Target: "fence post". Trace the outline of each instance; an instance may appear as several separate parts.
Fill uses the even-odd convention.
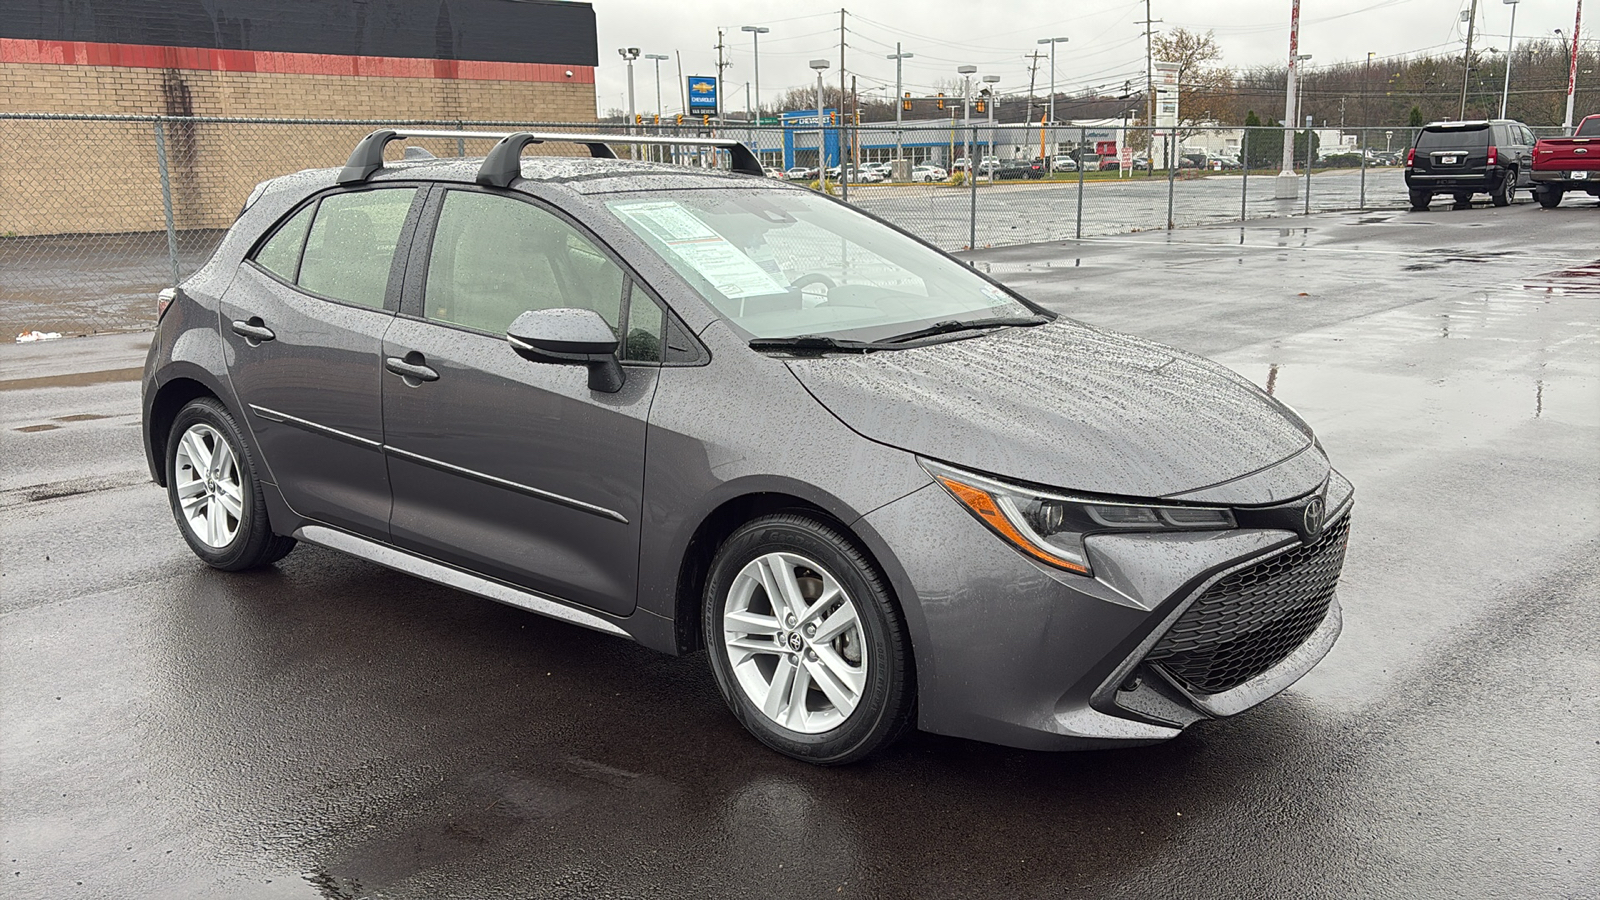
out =
[[[976,133],[974,127],[967,137],[969,149],[967,156],[967,174],[970,192],[969,237],[969,250],[976,250],[976,229],[977,171],[979,167],[974,158],[977,154],[976,147]]]
[[[458,150],[457,154],[458,158],[465,158],[464,139],[459,137],[457,139]],[[458,119],[456,122],[456,131],[464,131],[462,120]]]
[[[1080,128],[1080,139],[1077,143],[1079,154],[1077,197],[1077,208],[1075,238],[1081,240],[1082,234],[1084,191],[1084,166],[1082,161],[1084,156],[1083,148],[1086,142],[1086,128]],[[1056,151],[1052,150],[1050,161],[1054,158]],[[1049,165],[1048,159],[1045,165]]]
[[[1247,221],[1248,181],[1250,167],[1250,158],[1248,148],[1248,141],[1250,134],[1247,126],[1243,131],[1240,154],[1242,177],[1241,202],[1241,209],[1240,222]]]
[[[1310,208],[1312,167],[1314,159],[1313,136],[1312,130],[1308,127],[1306,134],[1307,155],[1305,162],[1305,182],[1304,215],[1309,216]]]
[[[162,195],[167,245],[172,277],[172,286],[176,287],[181,280],[176,242],[172,201],[163,117],[157,116],[153,124],[156,143],[159,177]]]
[[[1360,183],[1358,207],[1363,210],[1365,209],[1365,181],[1367,165],[1367,129],[1363,128],[1360,133],[1360,156],[1361,160]]]
[[[1166,139],[1167,144],[1166,157],[1168,180],[1167,230],[1174,230],[1174,188],[1176,168],[1174,154],[1176,147],[1176,134],[1175,129],[1170,129]]]

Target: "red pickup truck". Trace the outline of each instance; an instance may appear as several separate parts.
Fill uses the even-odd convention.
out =
[[[1582,191],[1600,198],[1600,115],[1592,115],[1583,119],[1573,137],[1540,139],[1535,146],[1531,175],[1535,197],[1544,208],[1556,208],[1567,191]]]

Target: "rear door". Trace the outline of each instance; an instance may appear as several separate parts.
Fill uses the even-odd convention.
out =
[[[414,252],[405,310],[384,340],[384,356],[397,367],[383,376],[383,402],[394,502],[390,530],[397,546],[560,599],[623,616],[635,606],[647,414],[656,387],[664,313],[597,241],[557,212],[520,194],[465,187],[439,190],[425,219],[432,224]],[[527,310],[568,307],[594,309],[626,340],[623,347],[626,381],[617,393],[591,391],[585,367],[528,362],[511,351],[504,330]],[[404,376],[419,366],[430,370],[429,381]]]
[[[398,307],[402,270],[395,248],[407,245],[424,197],[422,187],[407,185],[332,192],[314,198],[283,219],[244,264],[220,303],[230,378],[271,479],[297,514],[371,537],[387,538],[390,497],[384,453],[380,390],[382,340]]]
[[[1477,127],[1459,128],[1426,128],[1419,134],[1413,168],[1414,173],[1445,177],[1452,176],[1483,175],[1487,166],[1487,151],[1489,144],[1489,128],[1486,124]]]

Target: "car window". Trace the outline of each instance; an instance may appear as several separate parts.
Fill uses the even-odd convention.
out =
[[[1523,143],[1530,146],[1537,143],[1537,138],[1526,126],[1518,126],[1523,136]]]
[[[1575,133],[1575,136],[1591,137],[1600,136],[1600,117],[1589,117],[1582,122]]]
[[[627,326],[622,355],[623,360],[642,362],[661,362],[665,325],[665,311],[639,288],[631,286],[627,311]]]
[[[1488,127],[1480,126],[1474,128],[1424,129],[1419,135],[1416,147],[1420,150],[1481,149],[1487,146],[1489,131]]]
[[[316,204],[312,203],[302,208],[280,227],[257,252],[255,260],[259,265],[288,282],[293,283],[296,279],[306,232],[312,220]]]
[[[525,311],[558,308],[595,309],[614,330],[620,326],[625,274],[602,250],[558,216],[532,204],[505,196],[466,191],[447,192],[430,251],[424,299],[427,318],[500,335]]]
[[[377,309],[383,308],[395,249],[415,192],[415,188],[393,188],[331,195],[323,198],[319,205],[307,239],[297,283],[304,289],[329,298]]]

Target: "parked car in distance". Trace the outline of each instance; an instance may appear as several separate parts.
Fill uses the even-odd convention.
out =
[[[1103,159],[1099,156],[1095,154],[1083,154],[1080,158],[1079,164],[1085,172],[1099,171],[1104,163],[1114,161],[1115,157],[1107,157]]]
[[[1571,137],[1539,139],[1535,145],[1532,173],[1534,195],[1543,208],[1556,208],[1566,192],[1583,192],[1600,198],[1600,115],[1592,115],[1583,119]]]
[[[969,161],[967,157],[957,157],[952,163],[950,170],[952,172],[965,172],[969,165]]]
[[[887,747],[909,728],[1044,751],[1136,746],[1169,740],[1197,722],[1237,714],[1286,689],[1329,653],[1342,627],[1337,593],[1355,495],[1302,417],[1242,376],[1194,354],[1064,318],[935,247],[815,191],[765,178],[753,152],[730,139],[684,138],[679,143],[727,150],[734,172],[603,158],[522,157],[529,142],[573,140],[574,134],[505,133],[485,159],[384,159],[395,138],[449,139],[455,132],[381,130],[363,138],[342,168],[300,171],[259,184],[206,263],[162,297],[141,384],[141,439],[153,479],[165,488],[178,536],[205,565],[233,573],[271,565],[305,542],[673,655],[704,653],[730,713],[766,747],[813,764],[848,764]],[[667,709],[684,683],[632,666],[610,682]],[[323,598],[287,596],[316,578],[274,578],[276,612]],[[617,752],[648,752],[649,729]],[[230,590],[191,573],[202,595]],[[425,686],[433,674],[422,665],[402,674]],[[519,642],[540,653],[561,635]]]
[[[1468,120],[1430,123],[1422,128],[1406,157],[1404,177],[1412,210],[1427,210],[1434,195],[1450,194],[1458,207],[1468,205],[1474,194],[1487,193],[1495,206],[1508,206],[1513,201],[1515,188],[1532,183],[1532,166],[1535,137],[1526,126],[1514,120]]]
[[[767,177],[774,178],[782,178],[786,177],[786,173],[782,170],[772,167],[765,167],[764,170]]]
[[[879,183],[885,180],[885,176],[875,168],[865,166],[861,168],[853,170],[850,175],[850,180],[854,182],[865,183]]]
[[[812,168],[796,166],[789,169],[785,172],[785,177],[790,180],[810,180],[817,177],[817,170]]]
[[[1057,155],[1051,159],[1051,167],[1052,171],[1063,172],[1076,172],[1078,168],[1076,160],[1067,155]]]
[[[949,172],[938,166],[924,164],[914,167],[912,171],[912,181],[928,183],[943,181],[949,179]]]
[[[1016,159],[997,163],[988,171],[992,180],[1013,180],[1042,178],[1044,174],[1044,166],[1041,160],[1033,160]]]

